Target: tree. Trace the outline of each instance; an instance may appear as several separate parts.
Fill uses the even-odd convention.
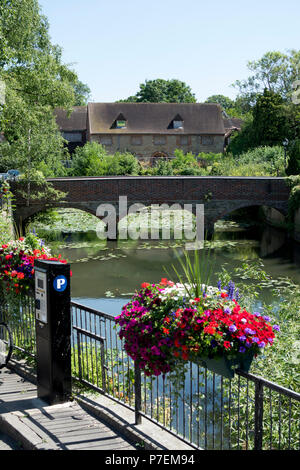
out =
[[[251,113],[245,121],[241,132],[232,138],[227,152],[237,155],[256,147],[282,145],[283,141],[291,136],[292,129],[291,128],[292,117],[290,111],[290,105],[286,105],[284,100],[280,94],[265,89],[263,94],[258,95],[256,102],[252,109]]]
[[[274,145],[281,144],[287,135],[288,131],[288,126],[283,99],[281,95],[272,91],[273,90],[265,89],[263,94],[259,96],[253,109],[253,128],[255,139],[254,143],[258,146],[267,145]]]
[[[288,160],[288,166],[286,172],[289,175],[300,175],[300,139],[297,139],[290,143],[288,150],[288,155],[289,159]]]
[[[144,84],[140,84],[140,90],[133,96],[121,101],[124,102],[156,102],[179,103],[195,103],[196,101],[195,95],[192,92],[190,87],[186,84],[176,79],[169,80],[159,79],[153,80],[146,80]]]
[[[244,101],[244,105],[250,107],[254,105],[258,96],[266,89],[269,91],[280,94],[284,100],[290,101],[293,91],[292,85],[296,80],[300,78],[300,50],[290,50],[285,54],[278,51],[267,52],[262,58],[256,61],[249,61],[247,65],[252,74],[245,80],[238,80],[234,82],[233,86],[238,89],[239,95]]]
[[[69,109],[77,102],[84,98],[89,89],[78,80],[77,74],[62,62],[62,51],[60,47],[51,43],[48,31],[49,27],[47,19],[40,13],[38,0],[2,0],[0,7],[0,79],[6,83],[6,99],[2,109],[0,125],[1,129],[4,133],[6,141],[0,148],[0,155],[3,169],[14,166],[22,171],[43,168],[49,173],[56,174],[61,174],[62,170],[61,159],[64,158],[63,141],[55,121],[53,110],[57,107],[63,107]]]
[[[91,96],[91,91],[88,85],[85,84],[78,79],[74,81],[73,88],[75,97],[74,102],[74,106],[86,106]]]
[[[220,104],[223,110],[227,111],[234,107],[235,104],[233,100],[232,100],[228,97],[221,94],[217,94],[219,95],[213,95],[207,98],[205,102],[208,103],[215,103]]]

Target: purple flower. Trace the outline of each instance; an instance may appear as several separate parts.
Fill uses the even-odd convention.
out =
[[[258,343],[258,347],[262,348],[265,347],[265,342],[261,341],[262,342]]]
[[[217,284],[218,290],[221,291],[221,281],[219,280]]]
[[[247,334],[251,335],[255,334],[255,330],[254,332],[253,330],[249,328],[245,328],[245,330],[244,330],[247,335],[249,335]]]
[[[273,325],[272,329],[273,327],[273,330],[278,331],[280,331],[280,326],[278,325]]]
[[[270,321],[270,317],[266,315],[262,317],[264,318],[263,319],[266,321]]]
[[[231,301],[233,298],[234,294],[235,286],[234,282],[230,281],[227,288],[228,293],[228,297]]]
[[[152,346],[151,349],[151,353],[155,355],[160,355],[160,351],[156,346]]]
[[[243,335],[239,337],[240,342],[241,341],[245,341],[246,339],[247,338]]]
[[[231,311],[229,307],[225,307],[224,309],[224,313],[229,314],[231,313]]]
[[[259,338],[257,337],[253,337],[252,340],[253,342],[258,343],[259,342]]]
[[[240,346],[239,351],[239,352],[244,353],[246,350],[246,348],[242,346]]]
[[[231,332],[235,332],[237,329],[238,328],[234,325],[230,325],[229,327],[229,331]]]

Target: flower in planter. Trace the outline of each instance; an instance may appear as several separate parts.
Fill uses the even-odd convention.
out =
[[[58,261],[65,264],[67,261],[63,259],[61,255],[57,257],[52,256],[49,248],[46,247],[42,241],[32,234],[29,234],[25,237],[21,237],[17,240],[13,240],[7,244],[3,244],[0,249],[0,283],[6,292],[13,292],[17,294],[27,291],[34,286],[34,259],[40,259],[51,260]]]
[[[159,284],[143,283],[141,289],[135,293],[130,302],[123,307],[122,312],[116,319],[116,323],[121,327],[119,333],[120,338],[124,340],[124,347],[130,357],[138,362],[141,369],[148,375],[156,375],[164,374],[175,369],[178,363],[178,359],[185,361],[189,360],[198,362],[198,358],[238,360],[242,362],[247,355],[257,355],[266,347],[273,344],[275,335],[274,331],[279,331],[279,326],[269,324],[270,318],[246,311],[236,300],[234,283],[230,283],[227,289],[222,289],[219,283],[217,288],[209,286],[205,291],[206,296],[186,299],[185,285],[162,279]]]

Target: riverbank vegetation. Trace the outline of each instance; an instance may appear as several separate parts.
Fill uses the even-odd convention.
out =
[[[94,142],[88,143],[83,147],[77,148],[73,156],[70,167],[67,171],[69,176],[110,176],[114,175],[147,176],[189,175],[210,176],[286,176],[285,169],[285,160],[284,151],[281,146],[265,146],[252,149],[237,156],[230,154],[225,155],[221,154],[207,153],[202,152],[197,155],[190,152],[185,153],[180,149],[175,149],[173,158],[165,159],[157,159],[157,161],[146,162],[142,162],[136,159],[135,156],[127,152],[123,153],[109,154],[107,150],[100,144]]]

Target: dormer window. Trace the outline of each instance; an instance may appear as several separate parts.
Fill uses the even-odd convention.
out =
[[[173,127],[174,129],[178,129],[183,128],[183,121],[176,120],[176,122],[174,119],[173,123]]]
[[[116,127],[119,128],[125,128],[126,126],[126,121],[124,120],[117,120],[116,123]]]
[[[122,113],[120,113],[117,118],[114,124],[116,125],[112,126],[118,129],[126,128],[127,126],[127,121],[125,117]]]
[[[184,122],[182,118],[178,113],[171,122],[168,128],[175,129],[183,129],[184,125]]]

